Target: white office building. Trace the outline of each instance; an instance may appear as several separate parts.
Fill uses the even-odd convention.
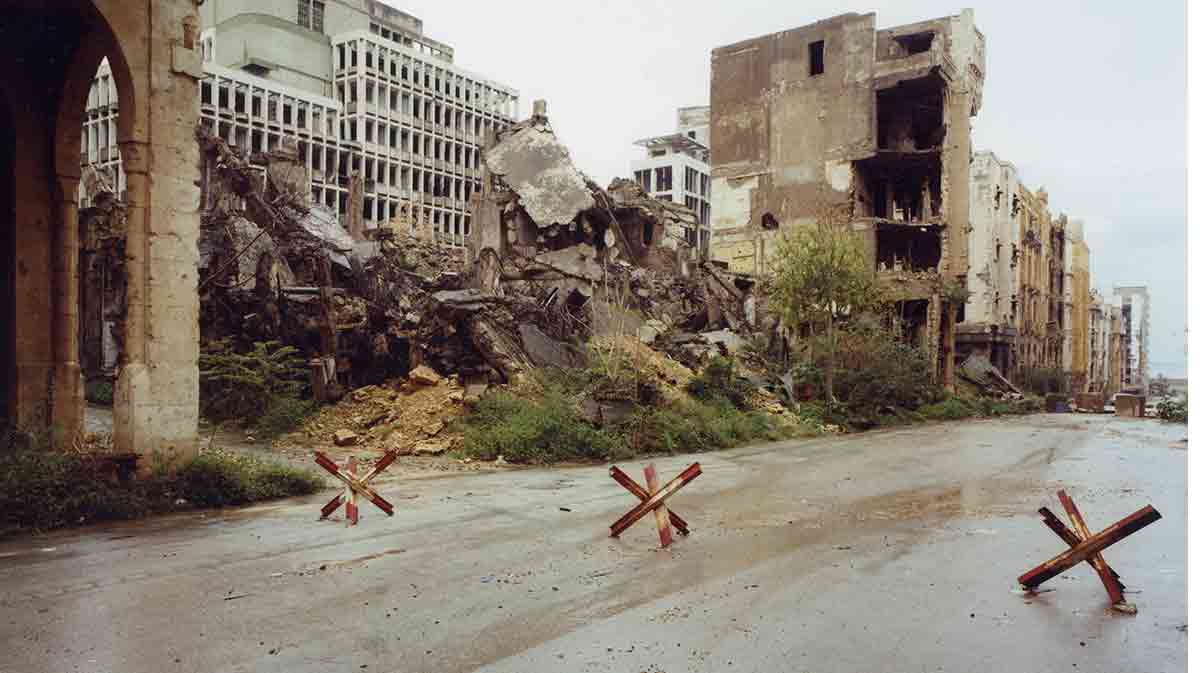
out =
[[[363,182],[361,210],[364,227],[369,229],[396,218],[404,201],[416,205],[446,243],[462,245],[470,229],[469,198],[480,186],[480,152],[489,132],[511,125],[518,113],[518,91],[462,68],[453,62],[453,48],[424,36],[422,21],[376,0],[222,0],[201,4],[201,41],[207,78],[201,82],[201,118],[210,130],[234,145],[252,152],[270,152],[287,139],[294,140],[311,179],[313,202],[329,208],[346,224],[351,206],[350,180],[356,174]],[[84,162],[93,164],[105,155],[103,140],[108,139],[108,156],[118,157],[114,132],[99,130],[117,111],[104,101],[103,69],[98,73],[95,112],[89,98],[88,126],[96,125],[94,154],[89,134],[85,133]]]
[[[689,243],[698,248],[702,256],[706,256],[710,238],[710,193],[709,110],[707,106],[679,108],[676,133],[639,140],[635,144],[646,149],[646,158],[631,162],[632,177],[646,192],[654,197],[683,204],[696,213],[699,229],[685,228],[684,233]]]

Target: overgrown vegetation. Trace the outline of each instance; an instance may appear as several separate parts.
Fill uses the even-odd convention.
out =
[[[568,460],[599,460],[623,454],[621,440],[616,434],[596,428],[583,419],[565,392],[557,386],[547,386],[538,399],[529,399],[506,392],[498,392],[482,398],[464,423],[465,452],[476,459],[493,460],[501,456],[512,463],[550,463]]]
[[[818,342],[829,356],[823,360],[825,400],[831,403],[835,398],[836,361],[832,355],[839,352],[839,337],[843,331],[840,324],[846,317],[872,313],[878,310],[883,294],[865,254],[861,238],[847,226],[849,213],[847,204],[836,204],[823,209],[816,226],[795,228],[780,232],[771,262],[772,278],[769,291],[769,304],[780,316],[786,327],[799,333],[806,332],[820,337]]]
[[[723,401],[729,402],[738,409],[745,409],[748,404],[748,398],[754,387],[749,381],[737,375],[736,366],[733,360],[723,357],[715,357],[708,362],[702,372],[688,383],[687,392],[700,401],[716,403]]]
[[[831,409],[837,413],[827,421],[845,425],[841,416],[857,427],[871,427],[881,424],[886,416],[895,416],[903,410],[911,411],[942,399],[945,391],[933,381],[933,370],[926,352],[898,339],[871,316],[863,316],[844,330],[839,350],[834,354],[822,353],[820,357],[833,359],[836,377],[835,395],[841,406]]]
[[[666,395],[635,349],[614,349],[593,343],[591,366],[584,368],[542,370],[527,390],[495,392],[481,399],[463,422],[464,453],[476,459],[493,460],[500,456],[513,463],[542,464],[564,461],[620,460],[647,453],[695,452],[726,448],[748,442],[782,439],[804,431],[815,432],[817,427],[790,427],[771,414],[751,409],[750,399],[755,386],[737,375],[734,361],[715,357],[701,373],[685,383],[686,395]],[[599,421],[593,413],[585,413],[585,407],[607,409],[607,417]]]
[[[15,446],[11,442],[0,442],[0,535],[25,530],[43,530],[108,520],[134,519],[150,514],[197,507],[236,505],[276,498],[314,493],[324,485],[321,478],[310,472],[241,455],[219,452],[206,452],[172,472],[158,467],[147,477],[120,484],[102,470],[102,456],[53,451],[40,447]]]
[[[1158,416],[1162,421],[1177,423],[1187,423],[1188,418],[1187,399],[1185,396],[1180,399],[1170,398],[1162,400],[1158,405]]]
[[[225,339],[204,344],[200,357],[200,409],[205,418],[215,423],[234,422],[253,428],[265,438],[277,436],[297,427],[318,408],[315,403],[301,397],[307,386],[308,370],[306,362],[295,347],[282,345],[279,341],[256,342],[249,352],[241,353],[236,350],[231,340]]]

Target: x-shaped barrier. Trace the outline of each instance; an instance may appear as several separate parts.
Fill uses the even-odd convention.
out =
[[[1065,490],[1059,490],[1057,494],[1073,527],[1069,529],[1055,514],[1045,507],[1038,509],[1045,524],[1070,546],[1069,550],[1043,563],[1020,576],[1019,583],[1027,590],[1032,590],[1048,580],[1084,561],[1088,562],[1098,574],[1114,607],[1129,612],[1136,611],[1133,606],[1125,602],[1124,593],[1125,585],[1119,581],[1119,576],[1102,557],[1101,551],[1160,519],[1162,515],[1149,504],[1093,536],[1087,527],[1079,510]]]
[[[393,506],[369,486],[369,482],[388,467],[398,456],[398,452],[390,451],[377,461],[371,471],[360,477],[357,473],[357,459],[352,456],[348,458],[346,468],[339,468],[337,464],[321,451],[314,451],[317,464],[339,479],[345,486],[344,492],[337,495],[321,509],[321,519],[326,518],[338,508],[344,500],[346,504],[346,517],[349,525],[356,525],[358,521],[358,513],[357,496],[361,494],[389,516],[394,514]]]
[[[611,537],[617,537],[650,511],[654,511],[661,544],[664,548],[672,543],[671,525],[685,536],[689,533],[687,522],[666,507],[664,501],[702,473],[698,462],[692,464],[675,478],[660,488],[657,473],[652,463],[644,468],[648,488],[644,488],[616,466],[610,467],[610,476],[641,501],[640,503],[610,526]]]

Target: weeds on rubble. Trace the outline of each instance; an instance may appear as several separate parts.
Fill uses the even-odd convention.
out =
[[[707,402],[683,399],[663,408],[642,408],[621,425],[622,434],[628,445],[628,456],[614,456],[620,458],[649,453],[669,453],[696,452],[728,448],[754,441],[772,441],[784,439],[795,434],[780,425],[770,414],[754,411],[743,411],[723,397]]]
[[[204,506],[234,505],[275,498],[313,493],[323,486],[321,478],[310,472],[248,457],[222,453],[205,453],[174,470],[152,469],[149,476],[124,483],[109,478],[96,455],[61,452],[9,443],[0,445],[0,536],[25,531],[38,531],[101,521],[136,519],[150,514]]]
[[[706,402],[714,402],[727,401],[738,409],[747,408],[748,397],[754,388],[753,384],[737,375],[735,364],[732,360],[722,357],[714,357],[705,366],[701,373],[692,379],[687,386],[687,391],[696,399]]]
[[[573,402],[562,389],[556,386],[548,386],[538,400],[529,400],[504,391],[482,397],[464,423],[464,451],[474,459],[493,460],[502,454],[508,462],[542,464],[570,460],[601,460],[620,452],[623,447],[620,439],[609,432],[595,428],[580,416]]]

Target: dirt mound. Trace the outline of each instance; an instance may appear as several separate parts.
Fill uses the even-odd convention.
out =
[[[276,447],[304,445],[317,447],[335,445],[335,435],[342,434],[337,445],[380,452],[396,449],[402,454],[427,454],[436,455],[461,446],[461,435],[454,433],[450,425],[465,413],[463,388],[451,379],[440,379],[435,385],[424,385],[406,379],[356,389],[336,404],[325,407],[298,430],[283,436],[274,443]]]

